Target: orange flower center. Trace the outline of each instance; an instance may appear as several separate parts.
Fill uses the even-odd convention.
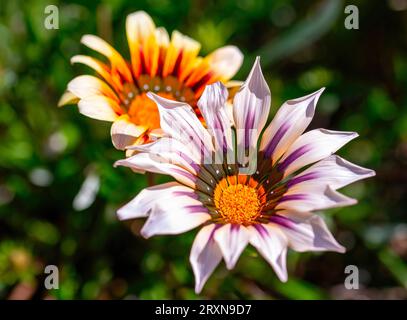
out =
[[[258,182],[249,177],[241,175],[237,177],[232,176],[222,179],[217,185],[214,192],[214,200],[216,208],[223,220],[228,223],[247,225],[254,223],[258,217],[260,217],[262,205],[265,201],[262,195],[263,187],[258,188]]]
[[[137,85],[133,83],[124,83],[122,91],[118,93],[122,100],[124,112],[127,112],[131,120],[134,124],[146,127],[149,131],[160,128],[160,120],[158,108],[155,103],[147,97],[147,92],[151,91],[159,95],[164,98],[188,103],[194,107],[196,103],[195,94],[191,89],[182,85],[175,77],[169,76],[162,79],[158,77],[151,77],[147,75],[140,75],[137,80]]]
[[[132,122],[138,125],[145,126],[149,128],[150,130],[160,128],[160,120],[158,108],[155,102],[148,98],[145,92],[143,92],[135,97],[131,103],[129,108],[128,113],[131,118]],[[156,93],[163,97],[168,99],[175,100],[171,93],[160,92]]]

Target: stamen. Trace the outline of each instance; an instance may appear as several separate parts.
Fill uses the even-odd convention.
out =
[[[241,176],[230,176],[221,180],[217,185],[214,192],[214,200],[216,208],[224,222],[237,224],[248,225],[255,223],[257,218],[260,217],[262,206],[265,201],[263,197],[259,196],[259,191],[254,187],[258,182],[248,176],[239,175]]]

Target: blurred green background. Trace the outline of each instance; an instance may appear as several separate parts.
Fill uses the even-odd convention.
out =
[[[151,298],[166,299],[222,298],[263,299],[347,299],[392,298],[407,299],[407,236],[406,211],[407,189],[407,0],[367,1],[277,1],[253,0],[193,1],[148,0],[80,1],[0,1],[0,298],[113,299]],[[146,184],[146,176],[131,173],[127,168],[113,168],[112,163],[124,155],[111,146],[108,124],[81,116],[74,105],[59,110],[56,105],[67,84],[74,76],[92,72],[87,67],[69,65],[69,58],[76,54],[94,54],[78,42],[84,33],[97,34],[111,43],[127,58],[128,52],[124,26],[126,15],[140,9],[147,11],[158,25],[164,26],[170,31],[177,29],[202,43],[202,55],[226,44],[238,45],[245,54],[244,64],[236,79],[243,80],[257,55],[261,55],[263,69],[273,94],[272,108],[273,113],[285,100],[302,96],[323,86],[327,88],[320,100],[311,128],[322,127],[339,130],[357,131],[361,136],[338,153],[346,159],[377,171],[377,177],[350,186],[343,192],[360,200],[354,207],[330,210],[324,215],[336,237],[349,251],[345,254],[288,253],[289,280],[286,284],[280,283],[267,263],[251,248],[246,249],[235,269],[229,273],[222,263],[199,296],[194,294],[193,274],[188,260],[190,249],[196,230],[177,236],[158,236],[146,241],[138,235],[143,220],[121,223],[115,217],[116,209],[134,197]],[[43,286],[45,265],[58,265],[60,273],[60,289],[47,291]],[[53,3],[59,7],[59,30],[44,29],[44,7]],[[344,269],[349,264],[360,268],[360,290],[346,290]],[[346,30],[344,8],[349,3],[359,7],[359,30]]]

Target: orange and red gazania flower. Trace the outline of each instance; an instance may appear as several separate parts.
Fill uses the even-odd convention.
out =
[[[84,35],[81,40],[84,45],[102,54],[109,60],[110,64],[106,64],[99,60],[88,56],[80,55],[72,57],[71,62],[84,64],[94,69],[103,79],[88,75],[81,75],[69,82],[67,89],[59,102],[60,106],[73,103],[78,103],[80,113],[95,119],[113,122],[111,133],[113,145],[119,149],[123,149],[127,146],[135,144],[142,144],[150,140],[151,136],[160,132],[160,120],[158,110],[154,102],[146,97],[147,92],[151,91],[165,98],[188,103],[193,107],[200,119],[202,118],[196,105],[206,85],[219,81],[226,82],[233,77],[240,67],[243,59],[242,53],[234,46],[226,46],[218,49],[206,57],[197,56],[200,50],[200,43],[176,31],[172,33],[171,40],[165,28],[157,28],[149,15],[142,10],[128,15],[126,22],[126,30],[131,58],[131,62],[127,62],[113,47],[99,37],[92,35]]]

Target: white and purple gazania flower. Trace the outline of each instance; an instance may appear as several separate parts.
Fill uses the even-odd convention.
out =
[[[357,166],[333,154],[345,144],[356,137],[356,133],[317,129],[303,133],[313,118],[316,105],[323,89],[301,98],[287,101],[278,111],[269,126],[262,132],[269,114],[271,95],[257,59],[247,79],[234,98],[232,115],[226,103],[228,92],[220,82],[207,86],[198,104],[205,121],[206,128],[198,119],[188,104],[172,101],[149,92],[149,97],[159,106],[160,124],[165,136],[150,144],[134,147],[137,152],[134,156],[118,161],[116,165],[127,166],[138,172],[147,171],[171,176],[178,181],[147,188],[129,203],[117,211],[121,220],[145,217],[149,217],[141,231],[145,238],[161,234],[178,234],[202,225],[193,244],[190,258],[196,281],[196,293],[200,292],[209,277],[223,257],[228,269],[233,269],[246,245],[252,244],[274,269],[280,280],[287,281],[286,260],[287,246],[296,251],[328,251],[344,252],[345,248],[335,240],[321,217],[311,211],[356,204],[355,200],[341,194],[336,190],[355,181],[374,175],[374,171]]]

